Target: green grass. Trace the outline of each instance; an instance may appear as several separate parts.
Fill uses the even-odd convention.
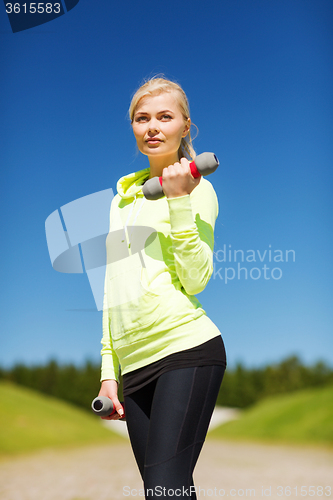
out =
[[[243,411],[239,420],[229,422],[211,431],[210,438],[216,438],[285,443],[333,446],[333,385],[322,388],[310,389],[268,398]]]
[[[34,451],[39,449],[53,447],[51,448],[68,447],[82,445],[118,442],[124,439],[101,426],[99,417],[88,413],[60,400],[46,396],[32,390],[6,382],[0,382],[0,456],[7,456]]]

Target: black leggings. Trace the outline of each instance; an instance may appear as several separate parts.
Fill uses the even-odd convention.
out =
[[[205,439],[225,370],[224,366],[202,366],[177,369],[166,372],[144,387],[124,398],[126,416],[128,429],[132,447],[144,484],[146,499],[197,499],[193,482],[193,471]]]

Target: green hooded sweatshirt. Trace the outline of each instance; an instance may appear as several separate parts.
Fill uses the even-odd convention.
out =
[[[210,182],[203,177],[191,194],[176,198],[163,198],[153,201],[146,200],[142,192],[142,185],[149,176],[149,168],[122,177],[117,184],[117,194],[112,201],[110,213],[110,230],[107,240],[107,264],[103,308],[102,369],[101,380],[112,379],[119,380],[119,369],[124,374],[152,363],[173,353],[192,348],[220,335],[218,328],[207,316],[195,295],[204,290],[213,272],[214,227],[218,212],[217,196]]]

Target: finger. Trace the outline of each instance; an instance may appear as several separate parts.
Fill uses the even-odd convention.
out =
[[[189,160],[187,158],[183,157],[180,160],[180,164],[185,167],[189,167]]]
[[[169,172],[169,167],[165,167],[164,169],[163,167],[162,173],[162,177],[163,179],[166,178]]]
[[[177,170],[177,163],[173,164],[172,164],[167,167],[164,168],[162,172],[162,179],[164,180],[168,178],[170,178],[176,174]]]
[[[118,418],[122,418],[124,414],[124,410],[122,405],[118,402],[120,404],[115,407],[116,411],[116,414],[120,417]]]
[[[117,410],[117,408],[114,408],[114,410],[111,414],[107,416],[101,417],[101,419],[110,420],[117,420],[123,417],[124,415],[124,410],[121,404],[119,402],[119,406]]]
[[[112,399],[113,404],[114,408],[114,412],[113,412],[112,416],[116,417],[118,416],[119,418],[123,416],[124,414],[124,410],[122,405],[119,400],[117,396],[114,396]]]
[[[110,417],[111,420],[118,420],[122,418],[122,417],[116,410]]]
[[[180,161],[181,166],[184,171],[187,172],[191,173],[190,166],[190,164],[187,158],[183,157],[182,157]]]

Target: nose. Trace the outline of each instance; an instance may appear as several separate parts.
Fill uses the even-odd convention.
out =
[[[149,133],[155,133],[159,131],[158,122],[155,118],[151,118],[148,125],[149,131]]]

